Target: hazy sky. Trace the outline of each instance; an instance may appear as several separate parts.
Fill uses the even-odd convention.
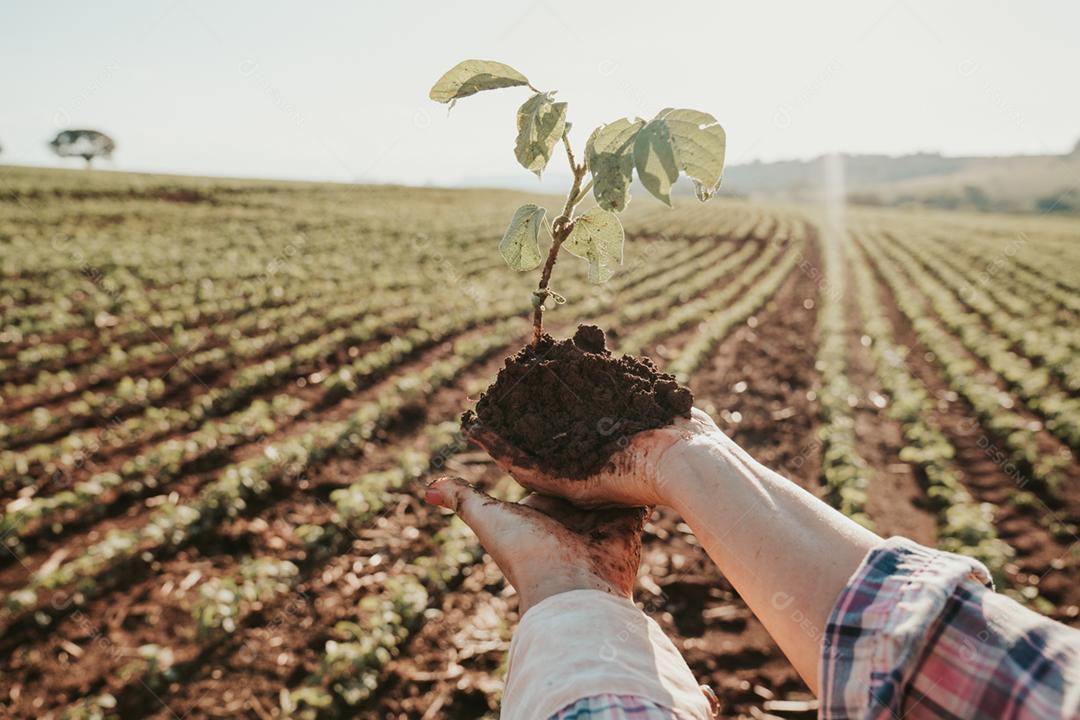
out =
[[[935,149],[951,154],[1062,153],[1080,137],[1080,4],[1073,2],[917,2],[913,0],[830,2],[598,2],[547,0],[516,2],[245,2],[144,0],[137,2],[8,2],[0,10],[0,163],[56,164],[45,143],[61,127],[94,127],[112,134],[119,145],[111,168],[184,173],[450,184],[530,178],[513,160],[514,110],[527,96],[521,87],[464,99],[451,114],[426,98],[432,81],[460,59],[474,57],[506,61],[569,103],[574,139],[581,145],[593,126],[626,115],[651,116],[664,106],[691,107],[714,113],[728,131],[728,162],[813,156],[834,150],[895,153]]]

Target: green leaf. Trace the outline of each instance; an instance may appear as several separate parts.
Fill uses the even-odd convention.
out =
[[[509,266],[517,271],[527,271],[538,267],[541,261],[541,256],[538,244],[538,236],[547,210],[532,204],[526,204],[517,209],[499,245],[500,252]]]
[[[549,161],[554,147],[564,133],[567,103],[553,103],[553,92],[534,94],[517,111],[517,139],[515,149],[516,157],[523,167],[535,173],[539,176]]]
[[[726,147],[726,133],[713,116],[696,110],[667,108],[663,110],[638,133],[634,149],[634,159],[640,180],[653,195],[670,206],[670,187],[677,180],[680,169],[694,182],[696,195],[700,201],[709,200],[721,183]]]
[[[670,206],[670,188],[677,179],[679,171],[668,126],[663,120],[663,116],[671,110],[666,108],[655,118],[644,126],[636,135],[633,156],[639,178],[647,190],[655,197]]]
[[[721,184],[726,148],[726,132],[711,114],[689,109],[677,109],[668,113],[665,119],[670,131],[676,158],[682,171],[694,182],[696,195],[703,203],[714,194]]]
[[[594,179],[593,192],[598,204],[603,209],[615,212],[624,210],[628,202],[634,162],[633,155],[635,137],[646,124],[641,118],[633,121],[623,118],[597,128],[588,139],[585,150],[585,159]]]
[[[430,99],[442,103],[453,102],[481,91],[509,87],[527,85],[529,81],[526,77],[508,65],[493,61],[471,59],[460,62],[444,74],[435,84],[429,92]]]
[[[570,234],[564,242],[563,247],[573,255],[586,259],[589,265],[589,281],[595,283],[604,283],[614,275],[614,265],[622,263],[624,236],[622,225],[615,214],[598,207],[588,211],[576,219]]]

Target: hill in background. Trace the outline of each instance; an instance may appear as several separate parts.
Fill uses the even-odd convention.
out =
[[[840,154],[844,193],[855,204],[891,206],[918,205],[950,209],[967,209],[1024,212],[1080,212],[1080,145],[1079,141],[1069,154],[985,157],[952,157],[934,153],[923,153],[901,156]],[[831,191],[826,182],[826,166],[834,156],[821,156],[815,159],[743,164],[730,167],[725,173],[724,190],[731,195],[801,201],[818,199]]]

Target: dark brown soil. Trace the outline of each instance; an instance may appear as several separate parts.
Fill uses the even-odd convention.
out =
[[[694,401],[690,389],[680,386],[672,375],[660,372],[650,359],[624,355],[617,358],[606,348],[603,330],[593,325],[580,325],[572,339],[557,341],[546,333],[535,347],[530,344],[508,359],[492,385],[481,396],[474,411],[467,411],[462,418],[464,428],[479,422],[494,433],[517,453],[516,464],[538,468],[550,474],[578,480],[598,472],[616,450],[634,433],[667,425],[678,417],[688,417]]]

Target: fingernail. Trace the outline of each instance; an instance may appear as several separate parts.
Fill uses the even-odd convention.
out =
[[[439,490],[432,488],[426,488],[424,496],[424,500],[429,504],[443,506],[444,504],[444,498],[442,494]]]

